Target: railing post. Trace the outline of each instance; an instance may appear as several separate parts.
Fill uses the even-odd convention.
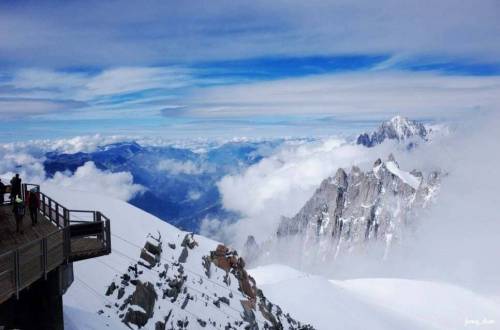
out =
[[[105,222],[105,227],[106,245],[106,251],[108,254],[111,253],[111,242],[110,225],[110,221],[108,218]]]
[[[45,195],[42,193],[40,193],[40,198],[41,196],[40,201],[42,214],[45,218],[46,217],[45,206]]]
[[[104,225],[106,224],[102,222],[102,214],[98,211],[94,211],[93,214],[94,222],[100,222],[102,225],[101,229],[102,228],[101,232],[97,235],[97,239],[102,242],[103,242],[103,239],[105,239],[105,230]]]
[[[70,228],[69,226],[65,226],[63,229],[63,233],[64,251],[64,256],[66,260],[66,262],[68,262],[71,254],[71,241]]]
[[[52,200],[49,196],[49,218],[52,222],[53,221],[52,212]]]
[[[48,264],[47,266],[48,258],[48,251],[47,242],[47,238],[44,238],[42,241],[42,261],[43,265],[44,279],[47,280],[47,272]]]
[[[16,292],[16,299],[19,299],[20,283],[19,255],[19,251],[16,249],[14,252],[14,273]]]
[[[60,216],[59,211],[59,205],[56,201],[56,222],[59,226],[59,220]]]
[[[63,211],[64,215],[63,219],[64,221],[64,227],[70,226],[69,225],[70,221],[69,216],[70,218],[70,211],[67,209],[65,207]]]

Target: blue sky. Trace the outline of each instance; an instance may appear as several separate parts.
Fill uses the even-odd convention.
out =
[[[0,4],[0,114],[3,128],[0,132],[0,141],[64,137],[82,134],[153,134],[175,138],[223,136],[320,135],[365,128],[397,113],[423,120],[457,120],[485,111],[496,111],[500,102],[500,6],[497,0],[471,3],[448,1],[382,1],[375,3],[371,1],[189,1],[149,1],[145,4],[131,1],[108,1],[65,2],[51,1],[5,1]]]

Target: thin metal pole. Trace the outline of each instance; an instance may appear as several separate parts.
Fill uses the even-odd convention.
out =
[[[59,216],[60,218],[59,211],[59,205],[60,204],[56,203],[56,222],[59,226]]]
[[[20,283],[19,256],[19,252],[20,251],[16,250],[14,252],[14,273],[15,279],[16,295],[16,299],[19,299]]]
[[[42,248],[43,254],[42,258],[43,265],[44,279],[47,280],[47,274],[48,264],[47,266],[48,258],[48,253],[47,240],[45,237],[42,241]]]

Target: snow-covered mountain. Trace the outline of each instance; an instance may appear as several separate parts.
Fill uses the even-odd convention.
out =
[[[151,215],[122,201],[97,194],[73,191],[54,186],[43,186],[44,191],[69,207],[101,210],[112,219],[112,255],[75,263],[75,281],[64,297],[65,328],[69,330],[138,329],[138,323],[147,321],[141,329],[267,329],[282,329],[272,325],[272,319],[279,320],[285,329],[308,329],[294,320],[298,319],[322,330],[365,330],[467,329],[476,324],[484,325],[484,329],[494,329],[500,317],[500,300],[445,283],[392,278],[336,280],[308,274],[283,265],[263,266],[243,272],[242,263],[234,263],[233,252],[220,247],[217,242],[181,231]],[[254,290],[253,281],[249,279],[249,275],[255,279],[257,290],[253,313],[245,312],[251,297],[245,292]],[[254,318],[254,326],[247,327]],[[155,249],[161,243],[161,250]]]
[[[283,217],[277,231],[277,240],[286,241],[292,239],[297,240],[304,258],[312,262],[317,258],[324,260],[334,258],[343,251],[351,251],[372,241],[383,242],[382,256],[387,256],[392,243],[400,239],[407,225],[411,225],[415,213],[429,205],[438,191],[440,178],[439,172],[432,172],[425,175],[417,170],[407,172],[399,168],[397,162],[391,154],[386,161],[377,160],[370,171],[364,172],[355,166],[348,173],[340,167],[335,175],[324,180],[312,196],[295,216],[290,218]],[[264,247],[264,252],[269,252],[270,247]]]
[[[423,124],[401,116],[396,116],[391,119],[381,124],[376,131],[370,133],[364,133],[358,136],[357,140],[357,144],[363,145],[368,147],[372,147],[383,142],[387,139],[406,143],[409,148],[413,147],[420,140],[426,141],[430,132]]]
[[[246,270],[244,262],[235,251],[204,237],[181,231],[165,222],[127,203],[100,195],[67,190],[57,187],[43,186],[44,191],[57,200],[71,208],[86,208],[99,209],[112,219],[112,253],[107,256],[75,264],[75,282],[64,297],[66,329],[73,329],[227,329],[313,329],[296,320],[278,306],[269,301]]]

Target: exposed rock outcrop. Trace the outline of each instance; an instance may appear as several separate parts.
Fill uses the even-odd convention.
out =
[[[371,171],[364,172],[354,165],[348,174],[344,169],[339,169],[335,175],[324,180],[316,191],[299,212],[292,218],[282,218],[277,233],[278,238],[288,238],[292,236],[300,238],[307,247],[317,244],[330,247],[320,253],[334,257],[343,250],[351,250],[369,240],[385,240],[388,247],[391,242],[398,239],[404,226],[410,223],[414,217],[414,213],[428,205],[439,187],[440,172],[431,172],[425,176],[419,171],[404,172],[391,154],[385,163],[379,159],[375,162]]]
[[[234,251],[221,244],[212,251],[206,250],[206,254],[199,250],[199,245],[192,233],[179,236],[175,243],[167,242],[169,248],[164,251],[162,238],[150,236],[141,251],[139,261],[129,266],[127,272],[116,278],[108,287],[106,291],[107,299],[114,300],[98,312],[105,317],[116,317],[130,328],[135,329],[143,328],[159,330],[170,329],[212,328],[221,329],[313,329],[309,326],[304,325],[282,312],[280,307],[271,303],[257,287],[253,278],[247,273],[243,259]],[[180,245],[180,249],[171,248],[172,243]]]

